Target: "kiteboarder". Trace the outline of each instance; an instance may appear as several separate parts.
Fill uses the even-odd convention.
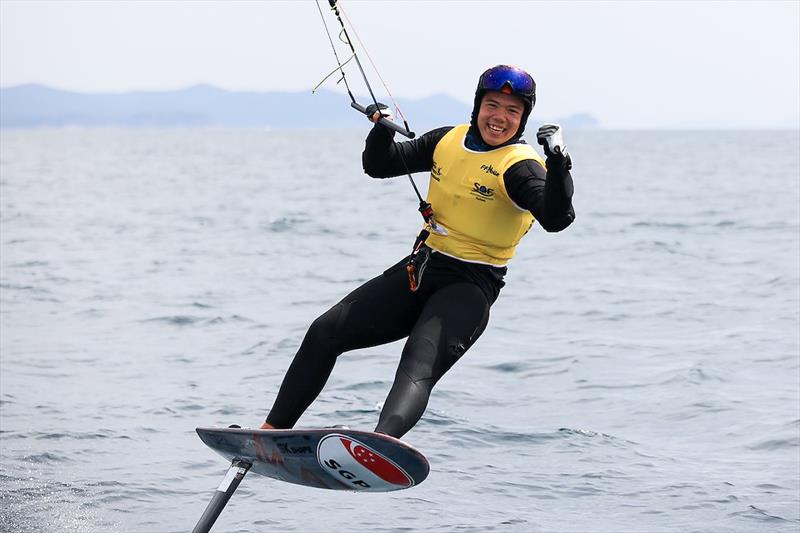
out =
[[[427,201],[432,210],[414,244],[412,253],[358,288],[316,319],[311,325],[284,378],[280,390],[262,428],[291,428],[321,392],[339,355],[352,350],[379,345],[406,338],[394,380],[375,430],[399,438],[415,425],[424,412],[434,385],[467,352],[487,327],[489,311],[502,289],[508,265],[518,244],[536,220],[548,232],[559,232],[574,222],[572,167],[560,126],[547,123],[537,131],[537,142],[543,146],[546,161],[521,138],[536,100],[536,85],[531,75],[516,66],[498,65],[481,73],[476,90],[470,124],[435,129],[411,141],[395,143],[394,132],[377,121],[390,115],[386,106],[373,104],[366,109],[375,124],[367,136],[362,161],[365,172],[373,178],[388,178],[415,172],[431,172]]]

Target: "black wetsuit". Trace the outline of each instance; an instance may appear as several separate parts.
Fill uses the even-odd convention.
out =
[[[488,322],[490,307],[499,295],[507,268],[463,262],[433,251],[417,292],[411,292],[403,259],[380,275],[356,289],[312,323],[285,377],[266,422],[277,428],[291,428],[322,390],[339,355],[347,351],[384,344],[407,337],[393,385],[382,410],[376,430],[399,438],[415,425],[424,412],[433,386],[472,345],[483,332]],[[504,182],[510,197],[518,206],[528,209],[547,231],[561,231],[575,219],[571,200],[573,188],[572,179],[566,165],[547,159],[547,172],[534,160],[524,160],[510,167],[504,175]],[[430,171],[436,144],[451,128],[436,129],[408,142],[394,143],[392,132],[377,124],[369,133],[363,155],[363,167],[371,177],[382,178],[406,174],[406,164],[411,172]],[[479,150],[483,142],[473,134],[471,138]]]

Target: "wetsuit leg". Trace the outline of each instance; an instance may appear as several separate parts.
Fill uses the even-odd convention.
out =
[[[483,332],[488,322],[490,306],[483,292],[475,284],[459,282],[440,289],[429,298],[404,347],[393,385],[382,410],[376,430],[399,438],[415,425],[425,410],[433,386],[472,345]]]
[[[371,280],[355,290],[312,323],[284,379],[274,404],[267,418],[267,422],[276,428],[292,428],[302,414],[320,393],[328,379],[338,356],[346,351],[384,344],[407,337],[423,308],[408,287],[407,275],[404,268],[397,268]]]

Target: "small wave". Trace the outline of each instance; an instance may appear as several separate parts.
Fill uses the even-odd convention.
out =
[[[781,487],[781,486],[769,483],[764,483],[762,484],[756,485],[756,487],[762,490],[772,491],[777,490],[785,490],[785,487]]]
[[[699,383],[707,381],[728,382],[729,380],[719,375],[712,374],[711,372],[705,370],[700,366],[695,366],[689,370],[688,376],[688,380],[693,383]]]
[[[232,315],[228,317],[206,317],[187,315],[172,315],[141,320],[140,323],[160,323],[168,325],[181,327],[194,326],[217,325],[232,322],[254,322],[250,319],[237,315]]]
[[[42,453],[36,454],[23,457],[23,460],[30,463],[54,463],[69,462],[70,458],[62,456],[57,455],[49,452],[44,452]]]
[[[671,229],[688,229],[694,226],[684,223],[655,222],[653,221],[644,221],[642,222],[637,222],[632,224],[633,227],[662,228]]]
[[[489,425],[482,427],[467,426],[458,419],[447,417],[455,423],[450,427],[439,430],[445,435],[452,438],[456,442],[460,443],[471,441],[491,445],[495,445],[504,447],[516,444],[533,445],[551,442],[559,438],[558,432],[543,433],[537,432],[522,432],[510,431]],[[445,413],[441,415],[446,417]]]
[[[637,446],[638,443],[612,435],[587,429],[573,428],[559,428],[558,432],[561,437],[570,440],[573,444],[582,445],[597,442],[602,442],[609,443],[618,447],[626,447]],[[643,454],[641,456],[647,456]]]
[[[3,393],[1,398],[0,396],[0,406],[6,405],[7,404],[11,404],[15,403],[16,398],[14,395],[7,393]],[[800,423],[800,419],[798,422]]]
[[[190,412],[206,410],[206,406],[201,404],[195,403],[185,403],[176,407],[178,411],[190,411]]]
[[[144,413],[150,415],[176,415],[178,412],[168,406],[158,407],[159,408],[145,410]]]
[[[369,381],[349,382],[346,386],[331,388],[331,390],[346,391],[358,391],[379,390],[388,389],[389,385],[385,380],[367,380]]]
[[[212,415],[218,415],[222,417],[230,418],[242,414],[241,409],[237,406],[223,406],[209,412]]]
[[[40,287],[36,287],[31,285],[27,285],[11,283],[0,283],[0,289],[8,290],[21,291],[29,291],[37,293],[50,294],[51,291],[44,289]]]
[[[695,402],[690,404],[689,407],[705,413],[705,414],[716,413],[730,411],[734,408],[732,406],[728,406],[718,405],[708,401],[702,401],[700,402]]]
[[[90,308],[75,312],[75,316],[90,318],[103,318],[108,314],[105,310],[96,308]]]
[[[364,427],[371,430],[377,421],[376,413],[374,409],[366,407],[360,408],[337,409],[330,412],[325,418],[326,422],[320,425],[327,425],[343,423],[352,428]]]
[[[615,438],[610,435],[593,431],[593,430],[576,429],[568,428],[559,428],[559,433],[566,435],[575,435],[594,438],[594,437],[611,438]]]
[[[690,367],[669,372],[660,380],[654,381],[654,384],[661,386],[688,383],[698,385],[708,382],[726,383],[730,381],[728,377],[722,375],[721,371],[717,369],[707,369],[700,363]]]
[[[655,247],[663,249],[671,254],[675,254],[682,253],[681,247],[682,249],[681,243],[677,242],[673,242],[657,241],[657,240],[650,243]]]
[[[164,358],[167,361],[180,363],[191,364],[195,363],[196,359],[194,357],[183,355],[175,355],[171,356],[168,356]]]
[[[186,326],[193,325],[202,321],[205,320],[205,317],[200,317],[184,315],[174,315],[176,316],[155,317],[157,318],[146,319],[141,322],[146,323],[161,323],[178,326]]]
[[[743,517],[753,519],[760,521],[771,522],[800,523],[800,519],[795,519],[787,518],[772,514],[765,510],[757,507],[753,505],[749,505],[747,510],[731,513],[731,517]]]
[[[580,475],[581,478],[594,479],[629,479],[632,477],[619,470],[608,469],[604,470],[595,472],[588,472]]]
[[[506,362],[493,365],[486,366],[487,369],[493,370],[504,373],[511,373],[525,371],[528,367],[528,365],[522,362]]]
[[[9,264],[9,268],[22,268],[45,267],[50,265],[49,261],[32,260],[33,261],[27,261],[19,263],[15,263]]]
[[[553,493],[553,489],[549,486],[520,481],[509,481],[505,479],[496,483],[496,489],[499,493],[508,494],[517,494],[524,493],[527,497],[542,500],[555,500],[559,497]]]
[[[579,316],[585,318],[590,318],[599,321],[617,322],[629,320],[632,317],[626,313],[610,313],[605,309],[598,309],[594,308],[580,313]]]
[[[42,416],[47,415],[56,415],[63,414],[63,411],[59,408],[52,405],[42,404],[33,406],[36,410],[38,415]]]
[[[40,440],[60,440],[64,439],[73,440],[115,439],[127,440],[131,440],[131,437],[127,435],[119,435],[110,430],[100,430],[100,431],[80,433],[82,432],[31,432],[30,437]]]
[[[253,322],[252,320],[242,316],[238,315],[232,315],[226,318],[220,317],[216,317],[209,319],[205,321],[204,325],[219,324],[223,324],[231,322]]]
[[[561,368],[563,369],[538,370],[527,372],[524,375],[525,378],[534,377],[538,378],[548,376],[554,376],[566,374],[570,372],[570,368]]]
[[[266,341],[261,341],[241,351],[236,355],[253,355],[259,352],[261,348],[266,347],[269,343]]]
[[[576,388],[580,390],[617,390],[638,389],[647,388],[653,385],[650,383],[635,383],[613,384],[587,383],[586,380],[581,379],[576,382],[580,384]]]
[[[298,228],[302,225],[307,222],[307,219],[292,217],[281,217],[270,221],[263,227],[271,232],[280,233],[289,232]]]
[[[510,518],[499,522],[499,526],[522,526],[529,523],[529,521],[521,518]]]
[[[748,449],[753,450],[775,451],[775,450],[795,448],[800,447],[800,436],[795,436],[787,438],[768,439],[758,442],[758,443],[747,446]]]
[[[767,286],[773,289],[784,286],[793,288],[797,286],[797,278],[782,277],[778,276],[779,277],[774,277],[760,283],[759,285],[763,286]],[[768,296],[772,296],[771,292]]]

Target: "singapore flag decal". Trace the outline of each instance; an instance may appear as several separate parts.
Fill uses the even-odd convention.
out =
[[[317,458],[323,469],[353,490],[364,491],[386,491],[403,489],[412,486],[414,482],[408,474],[392,461],[369,447],[351,437],[338,434],[332,434],[323,438],[319,443],[317,451]]]

